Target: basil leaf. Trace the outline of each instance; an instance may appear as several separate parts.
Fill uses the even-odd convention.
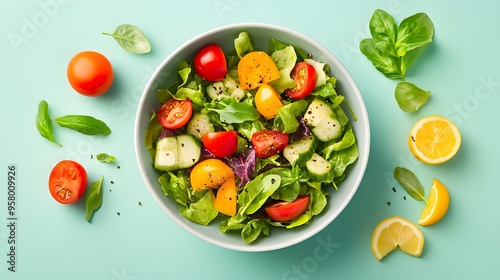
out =
[[[369,24],[370,33],[374,39],[387,41],[393,44],[396,42],[397,34],[397,26],[393,18],[390,14],[383,10],[377,9],[373,14]]]
[[[38,112],[36,116],[36,126],[40,135],[50,141],[60,146],[62,146],[63,145],[57,142],[56,142],[54,138],[52,121],[49,114],[48,109],[48,104],[45,100],[41,100],[38,106]]]
[[[107,135],[111,133],[111,129],[102,121],[90,116],[80,115],[67,115],[56,118],[55,121],[58,125],[72,129],[84,134],[89,135],[99,135],[97,134]]]
[[[140,54],[149,53],[151,50],[151,46],[148,40],[142,31],[138,27],[128,24],[124,24],[118,26],[112,34],[104,32],[101,34],[113,37],[123,49],[132,53]]]
[[[360,43],[360,51],[371,61],[375,68],[385,76],[390,79],[398,79],[403,77],[403,74],[400,69],[400,58],[386,54],[390,52],[393,47],[390,43],[385,41],[381,41],[371,38],[364,38]]]
[[[418,13],[403,20],[398,28],[397,41],[395,47],[399,56],[405,56],[407,52],[416,48],[429,45],[432,41],[432,38],[434,34],[434,26],[427,14],[423,13]]]
[[[88,190],[85,198],[86,216],[86,222],[90,222],[94,212],[99,209],[102,204],[103,201],[102,184],[104,177],[105,176],[101,176],[101,178],[97,181],[93,182]]]
[[[405,168],[401,167],[396,167],[393,174],[394,178],[399,182],[410,196],[415,199],[421,201],[426,201],[424,197],[424,191],[423,187],[413,172]]]
[[[215,103],[215,100],[211,103],[206,104],[206,110],[211,111],[218,113],[221,121],[232,124],[235,123],[242,123],[246,121],[256,120],[260,118],[260,114],[254,107],[250,105],[245,103],[241,103],[237,101],[233,98],[224,98]]]
[[[403,111],[408,112],[413,112],[419,110],[427,101],[430,95],[430,91],[425,91],[419,88],[413,84],[409,82],[399,82],[396,88],[395,93],[395,97],[399,106]]]
[[[97,154],[96,157],[98,161],[105,163],[115,162],[116,161],[116,157],[113,156],[105,153],[99,153],[101,154]]]

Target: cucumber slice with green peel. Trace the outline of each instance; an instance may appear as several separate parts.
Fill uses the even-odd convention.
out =
[[[318,154],[317,153],[313,153],[310,159],[306,163],[306,168],[309,174],[311,180],[315,182],[327,182],[332,180],[334,176],[332,169],[331,163],[329,162]]]
[[[238,101],[242,99],[245,95],[245,92],[233,78],[227,76],[224,80],[217,82],[211,84],[207,86],[206,92],[210,98],[215,100],[219,100],[223,98],[229,98],[227,97],[233,98]]]
[[[316,97],[310,104],[304,116],[304,120],[307,125],[315,127],[326,117],[333,117],[334,113],[329,103],[325,101],[322,97]]]
[[[156,148],[156,153],[155,157],[154,166],[156,169],[165,171],[178,170],[178,158],[177,137],[165,137],[158,141]]]
[[[201,139],[203,135],[210,132],[214,132],[215,130],[209,116],[207,114],[203,113],[197,113],[192,116],[190,121],[188,123],[186,131],[188,135],[189,134],[192,135],[199,139]]]
[[[200,160],[201,152],[201,144],[199,140],[192,135],[186,134],[182,135],[175,136],[177,137],[178,159],[178,169],[185,169],[191,167]]]
[[[306,136],[298,140],[287,145],[283,151],[283,156],[293,165],[298,165],[300,166],[306,163],[310,158],[314,152],[318,145],[318,142],[315,137],[311,135],[312,136]]]
[[[323,142],[327,142],[337,138],[341,137],[342,135],[343,128],[340,122],[336,118],[330,117],[326,117],[315,127],[312,130],[312,132],[319,140]]]
[[[157,144],[154,165],[156,169],[164,171],[172,171],[191,167],[199,161],[201,154],[201,143],[195,136],[187,134],[175,136],[167,137],[160,139]]]

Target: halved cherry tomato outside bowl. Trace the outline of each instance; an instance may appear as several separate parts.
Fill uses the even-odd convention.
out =
[[[223,51],[219,45],[213,44],[208,44],[198,51],[193,61],[195,70],[198,75],[205,80],[211,82],[222,81],[228,72],[227,67],[225,55]]]
[[[170,99],[162,105],[158,111],[158,120],[162,126],[168,129],[176,129],[181,127],[185,125],[189,121],[191,117],[193,112],[193,108],[192,101],[189,99],[182,100]]]
[[[309,203],[309,196],[305,195],[306,196],[301,196],[297,198],[291,202],[287,202],[283,201],[277,202],[266,207],[264,209],[269,216],[273,221],[282,222],[287,222],[291,221],[299,216],[306,210]]]
[[[317,76],[315,68],[311,65],[305,62],[300,62],[296,64],[291,73],[291,78],[293,78],[297,85],[294,88],[288,89],[285,92],[288,97],[296,99],[303,98],[307,96],[314,90],[316,82]]]
[[[49,189],[50,193],[55,200],[63,204],[69,204],[75,202],[81,198],[86,191],[88,180],[87,173],[83,166],[77,162],[70,160],[63,160],[56,164],[51,171],[48,182]]]
[[[287,146],[288,142],[288,135],[280,131],[274,130],[264,130],[253,133],[251,141],[253,146],[255,150],[256,154],[259,158],[267,158],[276,154],[282,151]]]
[[[215,156],[220,158],[229,156],[233,154],[236,150],[238,146],[238,142],[237,133],[234,131],[221,131],[219,132],[213,132],[207,133],[202,136],[202,142],[206,149]]]

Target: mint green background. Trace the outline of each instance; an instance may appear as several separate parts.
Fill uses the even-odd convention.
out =
[[[181,1],[83,1],[68,0],[11,1],[1,0],[0,7],[0,116],[2,128],[0,152],[0,246],[0,279],[314,279],[498,279],[500,260],[500,192],[498,176],[500,152],[498,148],[499,130],[500,57],[498,53],[500,19],[498,13],[500,6],[492,1],[368,1],[323,1],[320,5],[302,1],[245,1],[241,0]],[[212,28],[239,22],[260,22],[280,25],[305,34],[330,49],[352,74],[364,97],[370,118],[372,141],[370,158],[365,177],[352,201],[341,215],[328,227],[303,243],[281,250],[263,253],[244,253],[216,247],[191,235],[171,221],[151,197],[139,174],[133,147],[133,124],[138,101],[147,80],[165,57],[188,39]],[[426,12],[434,22],[436,31],[434,41],[410,69],[406,79],[432,92],[428,104],[415,114],[404,113],[397,106],[392,94],[397,82],[383,77],[358,50],[358,41],[368,36],[368,21],[377,7],[390,12],[397,22],[417,12]],[[439,178],[450,190],[451,204],[446,217],[436,225],[421,228],[427,241],[421,258],[414,258],[395,251],[380,262],[375,259],[370,248],[371,234],[377,223],[386,217],[399,215],[417,223],[423,203],[411,199],[391,176],[395,166],[403,166],[415,171],[428,192],[433,178]],[[83,200],[74,205],[60,205],[49,196],[46,180],[54,164],[65,158],[78,160],[86,167],[91,182],[105,175],[104,202],[90,224],[85,221]],[[413,124],[422,117],[435,114],[447,116],[459,126],[463,139],[461,150],[450,162],[437,166],[427,166],[416,161],[408,150],[406,139]],[[95,50],[107,55],[115,68],[115,82],[109,93],[97,98],[81,97],[70,88],[65,73],[67,63],[74,54],[84,50]],[[65,145],[61,149],[40,137],[35,127],[37,105],[41,99],[47,100],[53,117],[65,114],[87,114],[105,120],[114,131],[108,137],[88,137],[55,126],[56,138]],[[7,271],[8,236],[7,219],[7,166],[17,166],[17,261],[15,274]],[[148,55],[136,55],[125,52],[111,38],[101,35],[102,31],[112,32],[122,22],[137,25],[147,34],[154,50]],[[102,164],[89,156],[105,151],[118,157],[119,170],[112,164]],[[11,42],[14,37],[23,41]]]

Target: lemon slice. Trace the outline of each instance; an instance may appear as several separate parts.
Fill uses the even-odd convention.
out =
[[[450,200],[449,193],[446,187],[438,180],[434,179],[427,201],[427,203],[423,209],[418,224],[424,226],[432,225],[440,220],[446,213],[448,209]]]
[[[410,150],[415,157],[421,161],[428,164],[440,164],[449,160],[458,152],[461,144],[461,135],[457,126],[448,119],[440,116],[431,116],[420,119],[414,126],[411,131],[408,142]]]
[[[424,244],[424,237],[418,226],[399,216],[394,216],[381,221],[376,227],[372,236],[372,250],[376,258],[380,260],[395,249],[399,249],[408,254],[417,257],[421,256]]]

